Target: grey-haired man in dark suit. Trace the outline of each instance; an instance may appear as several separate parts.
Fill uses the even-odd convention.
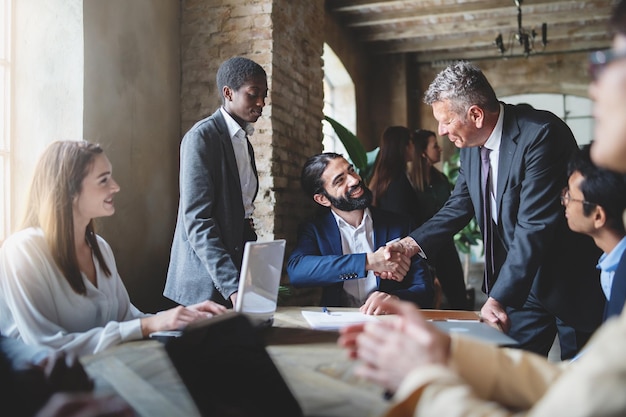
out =
[[[506,331],[517,340],[522,348],[547,355],[558,330],[562,359],[571,358],[586,342],[592,333],[601,323],[604,301],[599,282],[591,277],[598,274],[595,264],[600,254],[592,240],[569,230],[559,200],[560,193],[567,182],[567,164],[577,145],[571,131],[563,121],[550,112],[536,110],[527,105],[514,106],[499,102],[493,89],[480,69],[467,62],[459,62],[444,69],[431,84],[425,95],[425,103],[432,106],[434,116],[439,125],[439,135],[446,135],[461,151],[461,169],[454,191],[444,207],[432,218],[397,244],[388,246],[388,250],[404,251],[410,256],[417,253],[427,256],[463,227],[475,216],[482,228],[486,251],[486,269],[484,287],[488,299],[481,310],[483,320]],[[487,178],[487,187],[482,186]]]

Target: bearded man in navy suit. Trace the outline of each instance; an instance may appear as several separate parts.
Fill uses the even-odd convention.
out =
[[[401,253],[396,253],[386,259],[383,248],[387,242],[405,236],[411,229],[411,221],[406,217],[371,207],[372,193],[364,184],[352,165],[337,153],[324,153],[309,158],[303,168],[301,178],[302,188],[313,200],[326,209],[322,215],[300,226],[297,245],[288,259],[287,272],[294,287],[323,286],[321,305],[328,306],[360,307],[362,312],[369,314],[385,314],[384,310],[380,308],[380,303],[390,298],[397,298],[412,301],[423,308],[432,308],[434,293],[432,279],[425,260],[417,256],[412,259]],[[388,278],[384,279],[379,276],[383,270]]]
[[[573,134],[565,123],[552,113],[534,109],[527,105],[514,106],[499,102],[493,89],[480,69],[467,62],[458,62],[444,69],[429,86],[424,101],[431,106],[438,125],[439,135],[448,137],[461,151],[461,169],[453,193],[443,208],[432,218],[401,241],[387,247],[387,255],[399,251],[411,256],[418,253],[426,257],[466,225],[475,215],[482,229],[487,256],[483,289],[489,297],[481,310],[483,320],[503,330],[518,341],[521,347],[547,356],[558,330],[562,359],[574,356],[601,323],[604,299],[598,280],[589,279],[598,273],[594,266],[600,254],[590,238],[569,231],[559,199],[561,190],[566,186],[568,161],[577,148]],[[485,168],[481,159],[485,152]]]

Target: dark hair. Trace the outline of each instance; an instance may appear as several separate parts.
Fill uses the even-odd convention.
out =
[[[568,176],[578,171],[583,177],[580,188],[585,200],[593,204],[583,204],[583,212],[585,216],[589,216],[593,209],[593,205],[602,206],[607,216],[607,226],[613,230],[624,233],[625,230],[622,218],[623,213],[626,208],[626,175],[620,174],[595,166],[590,159],[590,145],[585,145],[577,152],[573,156],[568,166]]]
[[[383,132],[380,143],[380,149],[378,153],[369,187],[373,194],[373,204],[376,205],[378,201],[386,192],[392,180],[399,175],[406,175],[406,151],[410,141],[411,134],[409,129],[403,126],[390,126]]]
[[[498,111],[499,105],[497,97],[492,87],[480,69],[476,66],[466,61],[460,61],[449,66],[439,73],[429,86],[424,97],[424,104],[431,105],[435,102],[449,100],[454,111],[458,114],[464,114],[472,105],[476,105],[486,111],[493,112]]]
[[[410,169],[408,173],[409,178],[414,188],[422,193],[426,189],[431,182],[431,175],[440,175],[439,171],[431,165],[424,155],[428,146],[430,137],[437,137],[434,131],[422,129],[416,129],[411,136],[411,140],[414,145],[414,151]]]
[[[615,7],[611,16],[609,23],[612,30],[616,33],[626,36],[626,0],[621,0]]]
[[[301,187],[308,196],[312,198],[316,194],[324,193],[324,184],[322,178],[324,172],[330,161],[338,158],[342,158],[344,157],[340,154],[329,152],[312,156],[304,164],[301,174]]]
[[[217,72],[216,79],[217,88],[223,104],[225,99],[223,95],[223,87],[227,86],[236,91],[247,82],[253,78],[261,76],[267,78],[265,70],[257,63],[247,58],[241,57],[234,57],[227,60],[221,64]]]

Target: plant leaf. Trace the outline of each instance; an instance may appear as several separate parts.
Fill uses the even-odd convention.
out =
[[[340,123],[328,116],[324,116],[324,119],[331,125],[340,141],[342,142],[351,160],[357,169],[359,173],[367,171],[368,159],[365,149],[358,138],[344,126]]]

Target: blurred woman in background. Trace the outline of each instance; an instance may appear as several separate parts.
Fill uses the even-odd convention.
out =
[[[407,176],[406,165],[412,159],[414,153],[410,130],[402,126],[391,126],[384,131],[381,139],[379,152],[376,161],[372,177],[368,185],[373,194],[373,205],[381,209],[402,214],[414,219],[418,210],[417,196]]]
[[[441,161],[441,149],[437,141],[436,134],[430,130],[417,129],[411,136],[412,149],[413,155],[408,159],[408,177],[416,194],[416,210],[413,215],[417,228],[429,219],[444,205],[451,193],[451,188],[448,178],[433,165]],[[439,252],[430,256],[428,261],[435,268],[437,277],[442,287],[443,292],[449,304],[449,308],[456,309],[472,309],[474,306],[469,305],[462,266],[453,240],[449,239],[441,248]]]

